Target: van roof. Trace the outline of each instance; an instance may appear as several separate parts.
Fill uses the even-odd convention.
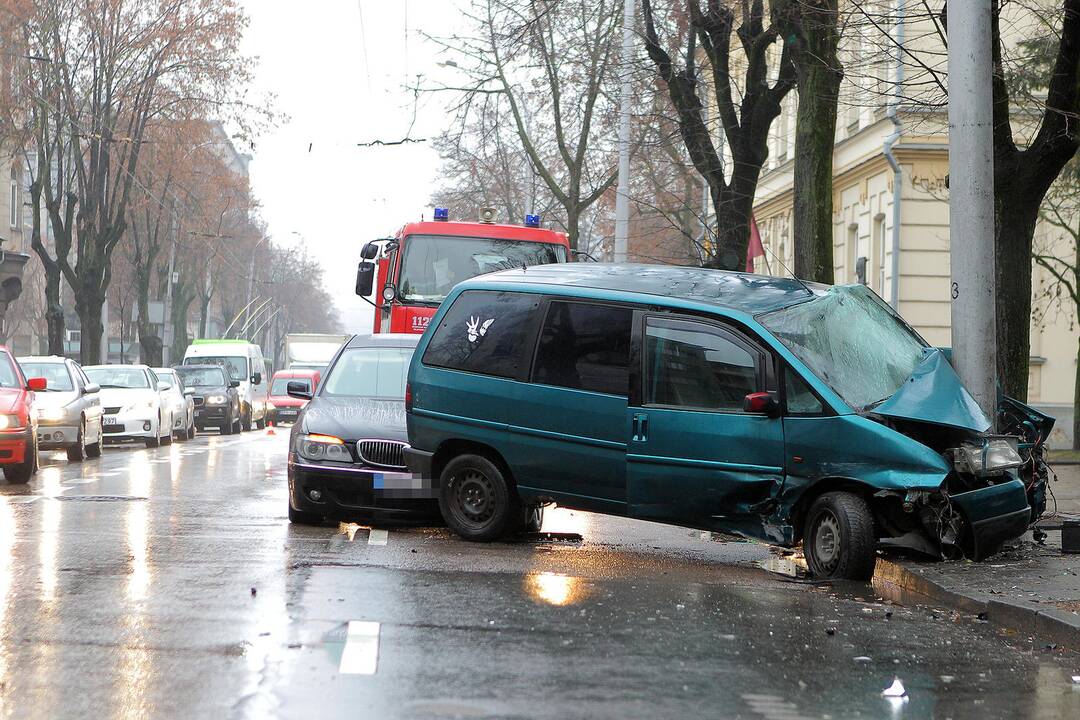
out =
[[[622,294],[643,294],[699,302],[755,315],[803,302],[824,291],[826,286],[793,279],[703,268],[641,264],[579,263],[539,265],[487,274],[463,283],[464,289],[488,287],[493,284],[550,285],[563,287],[610,291]]]

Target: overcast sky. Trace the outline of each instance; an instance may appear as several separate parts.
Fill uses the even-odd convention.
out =
[[[358,148],[356,143],[402,139],[414,114],[414,100],[406,86],[416,84],[416,74],[439,75],[437,50],[421,38],[419,30],[437,35],[452,33],[460,15],[449,0],[281,0],[243,0],[251,21],[245,41],[247,54],[258,56],[257,89],[276,94],[275,107],[289,119],[258,139],[251,168],[252,187],[276,244],[303,243],[324,267],[328,288],[341,315],[345,332],[360,332],[371,329],[371,309],[352,293],[360,247],[368,240],[393,234],[403,223],[430,216],[429,200],[436,184],[439,159],[429,143],[388,147]],[[429,96],[420,100],[412,137],[432,138],[446,123],[443,101]]]

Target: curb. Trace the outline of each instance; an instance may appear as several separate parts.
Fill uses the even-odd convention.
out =
[[[996,627],[1012,630],[1033,636],[1050,643],[1080,650],[1080,617],[1057,608],[1022,600],[1008,600],[973,592],[969,593],[951,590],[896,562],[878,557],[872,584],[887,596],[897,594],[893,591],[921,596],[925,601],[965,613],[982,616]]]

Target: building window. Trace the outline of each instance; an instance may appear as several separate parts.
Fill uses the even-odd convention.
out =
[[[10,201],[9,212],[9,221],[10,227],[15,228],[19,227],[19,208],[21,197],[19,185],[17,179],[13,178],[10,181],[9,203]]]

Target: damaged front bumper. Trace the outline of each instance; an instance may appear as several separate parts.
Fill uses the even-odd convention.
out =
[[[1026,531],[1032,519],[1032,510],[1024,483],[1016,478],[1005,482],[951,495],[947,499],[960,513],[963,519],[963,533],[959,539],[965,555],[977,562],[998,551],[1004,542],[1018,537]]]

